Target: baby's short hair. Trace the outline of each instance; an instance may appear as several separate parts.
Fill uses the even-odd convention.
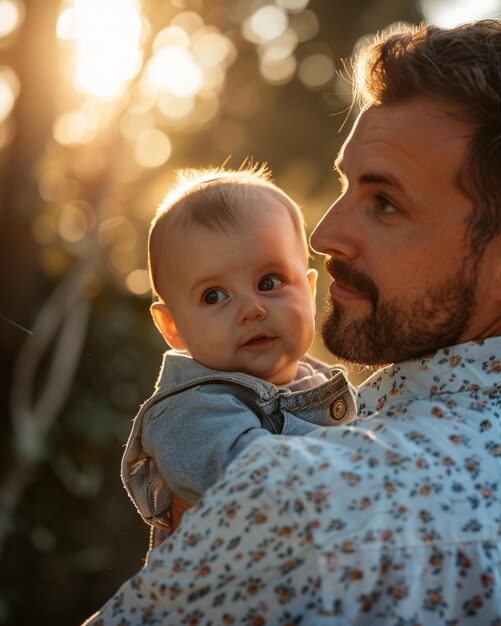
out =
[[[271,173],[265,164],[251,166],[237,170],[230,170],[222,168],[184,169],[177,171],[177,181],[158,209],[151,223],[148,246],[148,260],[151,285],[154,297],[163,299],[162,288],[162,269],[166,267],[166,261],[168,253],[167,236],[173,229],[180,228],[187,233],[194,224],[210,229],[228,233],[237,228],[242,218],[252,210],[261,209],[266,210],[270,200],[277,200],[288,212],[299,239],[304,248],[306,263],[309,255],[303,215],[298,205],[283,191],[271,181]]]

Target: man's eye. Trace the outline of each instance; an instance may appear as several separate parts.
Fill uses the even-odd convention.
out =
[[[279,288],[283,283],[282,279],[277,276],[266,276],[259,282],[258,289],[260,291],[270,291]]]
[[[376,206],[377,211],[382,214],[385,215],[393,214],[398,212],[398,210],[390,200],[383,194],[377,195],[375,200]]]
[[[203,302],[210,305],[219,303],[223,301],[229,297],[223,290],[219,289],[210,289],[204,293],[203,298]]]

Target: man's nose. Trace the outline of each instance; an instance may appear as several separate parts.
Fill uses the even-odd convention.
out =
[[[310,238],[311,247],[317,252],[329,256],[352,258],[357,255],[359,248],[360,224],[355,224],[354,212],[350,210],[346,197],[341,197],[330,207],[315,228]]]
[[[245,297],[241,302],[238,313],[238,323],[243,324],[253,321],[261,321],[267,318],[267,311],[257,294]]]

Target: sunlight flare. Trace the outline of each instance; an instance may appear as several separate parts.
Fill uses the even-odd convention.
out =
[[[71,6],[65,9],[60,15],[57,26],[58,38],[65,40],[73,40],[75,45],[74,58],[74,86],[78,91],[105,99],[114,99],[121,95],[129,82],[141,69],[143,60],[141,46],[143,27],[140,9],[135,0],[74,0]]]

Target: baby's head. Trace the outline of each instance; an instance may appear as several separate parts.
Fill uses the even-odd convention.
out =
[[[278,385],[289,383],[296,374],[298,362],[311,345],[314,332],[314,304],[316,271],[308,268],[308,249],[301,210],[289,197],[269,180],[269,173],[264,167],[233,171],[219,169],[181,171],[178,185],[168,194],[153,220],[149,240],[149,263],[152,288],[157,301],[152,306],[152,314],[157,327],[172,348],[187,351],[194,359],[215,370],[245,372]]]

